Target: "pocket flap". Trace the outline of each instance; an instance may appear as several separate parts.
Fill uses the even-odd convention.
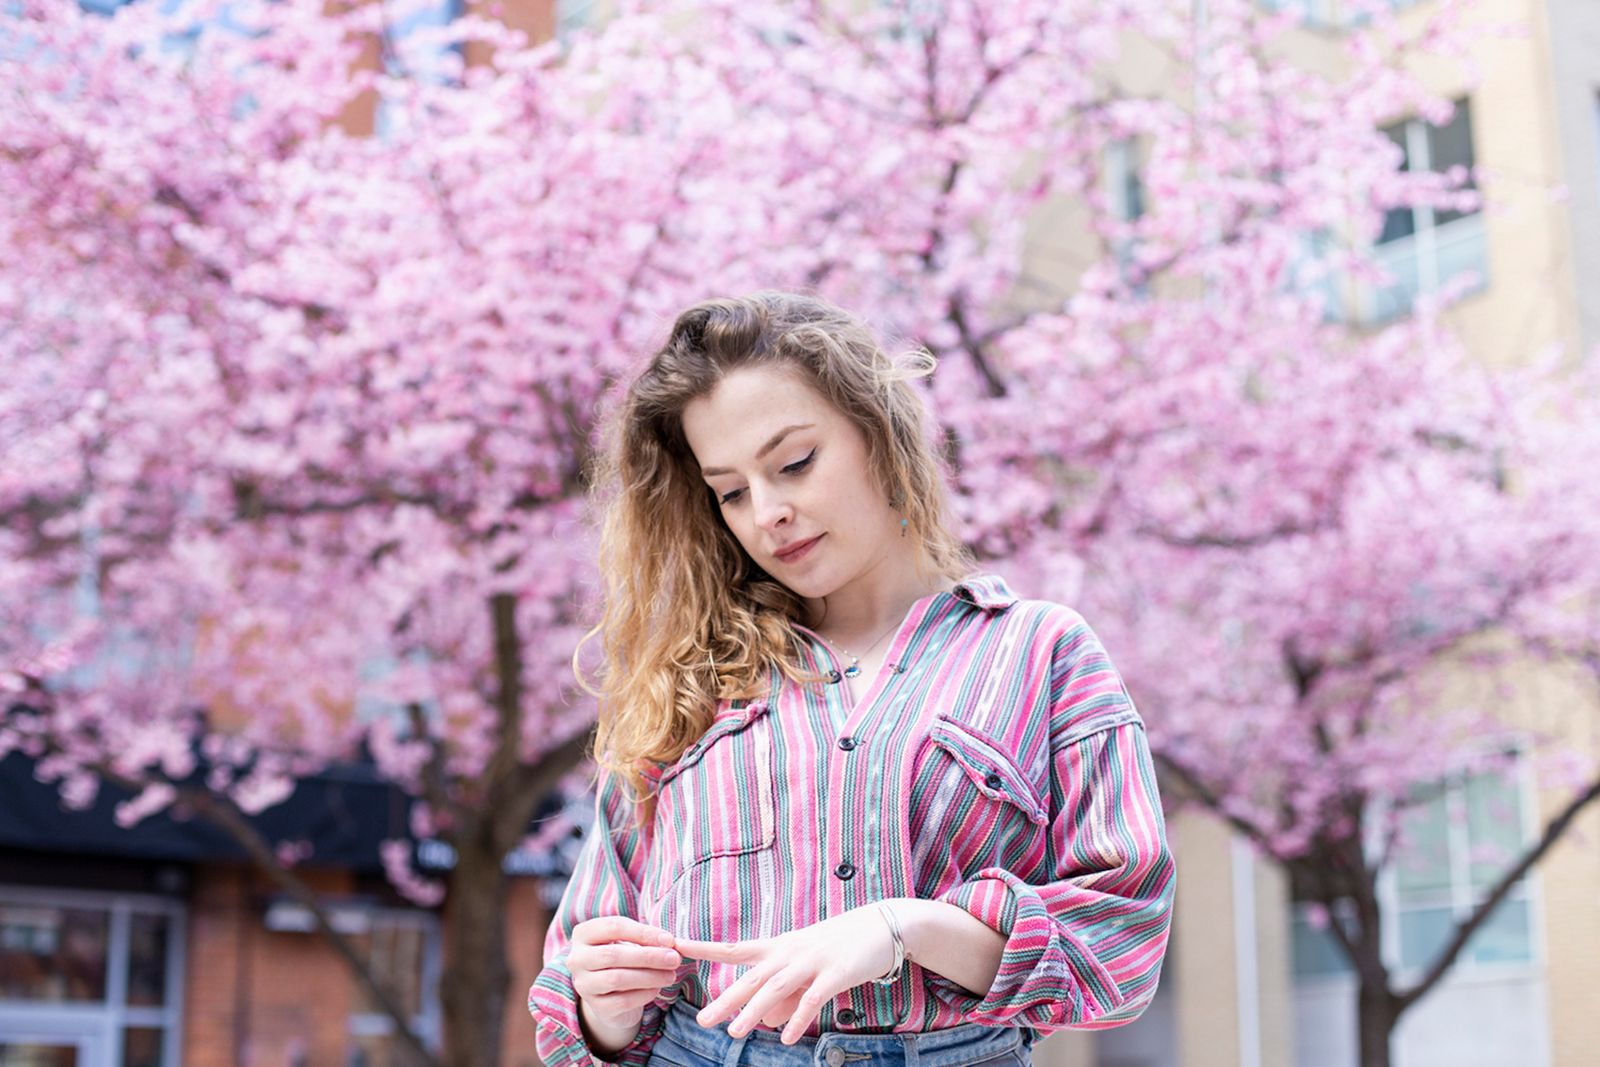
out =
[[[753,701],[743,706],[730,707],[717,716],[701,737],[684,750],[677,761],[661,771],[655,782],[655,788],[659,789],[667,782],[694,765],[705,755],[706,751],[720,739],[744,730],[769,710],[769,703],[763,699]]]
[[[1027,776],[1017,765],[1013,757],[996,742],[946,714],[941,714],[930,728],[931,740],[943,747],[963,769],[974,784],[984,793],[994,799],[1009,802],[1024,811],[1031,822],[1042,825],[1047,821],[1047,813]]]

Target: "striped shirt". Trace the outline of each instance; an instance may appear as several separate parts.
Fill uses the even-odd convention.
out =
[[[651,834],[634,831],[626,788],[608,773],[599,780],[594,822],[546,935],[543,967],[528,992],[537,1054],[550,1067],[595,1062],[583,1038],[566,955],[574,925],[595,916],[622,914],[686,938],[729,941],[775,936],[880,899],[911,897],[951,902],[1006,937],[993,985],[981,996],[909,960],[893,985],[860,984],[827,1002],[804,1034],[935,1030],[970,1022],[1051,1030],[1115,1026],[1138,1017],[1155,992],[1168,934],[1176,875],[1141,717],[1096,635],[1077,611],[1054,602],[1017,598],[998,575],[981,574],[915,602],[896,630],[879,674],[852,709],[846,686],[828,681],[798,685],[779,675],[768,699],[721,702],[709,730],[670,766],[652,765],[658,808]],[[701,1007],[722,993],[740,974],[733,964],[685,959],[676,982],[645,1008],[640,1032],[616,1060],[643,1067],[675,998]],[[798,625],[802,667],[823,674],[846,667],[815,632]]]

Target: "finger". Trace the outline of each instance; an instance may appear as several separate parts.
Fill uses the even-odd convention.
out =
[[[789,999],[797,979],[787,968],[769,976],[754,992],[730,1024],[728,1031],[730,1036],[739,1037],[750,1031],[770,1012]]]
[[[669,931],[642,923],[626,916],[610,915],[587,920],[577,925],[573,931],[573,940],[591,944],[621,941],[644,945],[672,948],[676,939]]]
[[[674,946],[679,953],[688,958],[721,962],[742,962],[744,958],[741,943],[706,941],[677,938]]]
[[[583,998],[605,1014],[614,1015],[640,1010],[650,1003],[662,998],[663,992],[651,990],[629,990],[603,994],[594,994]]]
[[[715,1026],[725,1019],[732,1017],[759,988],[775,967],[768,965],[759,965],[752,968],[730,985],[720,994],[701,1009],[696,1018],[703,1026]]]
[[[780,1036],[782,1043],[791,1045],[797,1042],[804,1034],[813,1020],[819,1016],[822,1005],[833,996],[842,991],[833,989],[832,984],[819,975],[801,995],[795,1010],[791,1015]]]
[[[803,990],[793,990],[782,1002],[763,1013],[761,1020],[762,1025],[774,1030],[780,1029],[790,1018],[797,1009],[799,998]]]
[[[613,942],[600,944],[574,946],[571,961],[576,965],[592,970],[599,970],[619,967],[676,969],[683,962],[680,954],[672,948],[651,947],[625,942]]]
[[[619,994],[630,994],[648,990],[653,994],[675,981],[676,972],[650,968],[613,968],[599,971],[590,971],[581,976],[574,975],[574,986],[581,998],[603,997]]]

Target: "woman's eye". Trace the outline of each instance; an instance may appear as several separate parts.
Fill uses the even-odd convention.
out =
[[[814,448],[807,456],[783,468],[783,471],[787,473],[798,473],[811,463],[815,455],[816,450]]]
[[[782,468],[783,472],[789,474],[798,474],[805,470],[815,457],[816,448],[801,459]],[[736,501],[744,491],[743,489],[734,489],[718,497],[719,505],[725,506]]]

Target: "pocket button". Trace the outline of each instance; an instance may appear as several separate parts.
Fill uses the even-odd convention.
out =
[[[992,789],[998,790],[1001,789],[1004,783],[1000,775],[994,772],[990,772],[985,779],[987,785]]]

